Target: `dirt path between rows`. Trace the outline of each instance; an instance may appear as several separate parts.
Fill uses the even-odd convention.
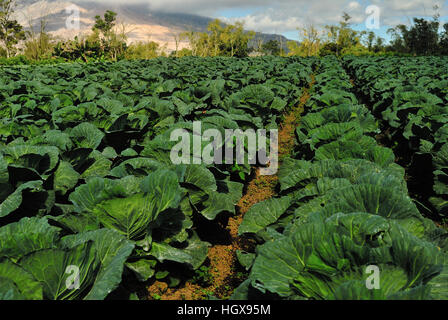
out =
[[[244,216],[254,204],[264,201],[272,197],[276,194],[275,190],[278,180],[278,176],[261,176],[258,168],[254,178],[249,184],[245,193],[237,205],[238,213],[236,216],[230,217],[226,226],[224,226],[225,231],[229,233],[230,243],[213,245],[209,250],[208,255],[209,266],[208,270],[212,278],[211,285],[204,287],[199,285],[191,280],[186,281],[180,288],[169,288],[167,283],[160,281],[156,281],[148,287],[149,299],[172,300],[197,300],[206,299],[208,295],[212,295],[220,299],[228,298],[233,292],[236,287],[244,281],[247,275],[239,264],[236,255],[237,250],[252,251],[255,245],[251,239],[238,235],[238,229],[242,221]],[[283,158],[291,154],[293,150],[295,142],[295,130],[300,121],[300,117],[304,110],[305,105],[310,97],[310,90],[315,82],[313,74],[308,88],[304,88],[298,107],[297,106],[288,111],[279,127],[279,144],[278,149],[280,164]]]

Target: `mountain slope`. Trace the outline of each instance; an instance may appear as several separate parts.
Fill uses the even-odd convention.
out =
[[[160,12],[150,11],[148,4],[137,4],[133,3],[122,5],[111,3],[106,4],[101,2],[89,2],[81,0],[17,0],[15,18],[28,29],[31,24],[36,30],[43,18],[46,22],[46,30],[56,37],[63,39],[72,38],[77,35],[84,35],[89,33],[94,23],[94,16],[103,15],[106,10],[111,10],[117,13],[119,28],[124,27],[128,35],[129,42],[142,41],[156,41],[169,50],[174,50],[176,46],[174,36],[186,30],[204,31],[212,18],[189,14]],[[267,41],[274,39],[279,40],[285,45],[287,40],[284,36],[258,33],[257,38]],[[80,21],[78,30],[70,27],[71,16],[74,8],[78,8]],[[187,46],[187,42],[180,42],[179,49]]]

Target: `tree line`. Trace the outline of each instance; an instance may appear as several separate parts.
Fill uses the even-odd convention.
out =
[[[13,18],[15,6],[15,0],[0,0],[0,57],[7,58],[17,57],[33,61],[56,59],[67,61],[115,60],[136,58],[145,59],[154,58],[158,56],[165,55],[164,48],[157,43],[152,41],[127,44],[129,30],[126,24],[117,22],[117,13],[107,9],[103,16],[97,15],[93,26],[89,35],[67,40],[61,40],[53,37],[45,30],[48,22],[45,18],[40,20],[40,24],[37,29],[30,23],[26,29]]]
[[[82,37],[78,36],[70,40],[58,40],[52,37],[46,30],[47,21],[42,19],[37,32],[31,22],[29,26],[25,28],[12,18],[14,12],[15,0],[0,0],[0,57],[9,58],[17,55],[34,61],[57,58],[67,61],[118,60],[125,59],[148,59],[160,56],[170,56],[181,57],[189,55],[202,56],[220,56],[243,57],[248,56],[250,49],[248,43],[254,37],[255,33],[245,31],[242,23],[238,22],[233,25],[225,24],[218,20],[212,21],[208,26],[206,32],[187,31],[174,36],[177,49],[170,53],[167,52],[166,48],[153,41],[138,42],[127,45],[129,30],[126,24],[117,22],[117,13],[107,9],[103,16],[96,16],[94,24],[89,35]],[[189,48],[179,49],[178,46],[181,41],[188,42]]]
[[[311,25],[298,29],[300,41],[289,41],[285,52],[283,42],[276,40],[263,41],[254,31],[245,31],[243,23],[225,24],[218,19],[211,21],[205,32],[189,31],[174,35],[176,49],[168,54],[167,49],[152,41],[127,44],[129,30],[125,24],[117,22],[117,13],[107,10],[103,16],[96,16],[94,24],[89,35],[68,40],[56,40],[46,30],[47,21],[43,18],[37,31],[31,24],[26,29],[13,18],[16,0],[0,0],[0,57],[9,58],[17,56],[36,61],[48,59],[60,59],[66,61],[116,60],[125,59],[147,59],[163,56],[183,57],[188,56],[213,57],[215,56],[246,57],[250,55],[290,55],[307,56],[344,55],[348,54],[361,55],[387,54],[424,55],[448,55],[448,23],[441,25],[439,13],[435,13],[432,19],[414,18],[411,26],[399,25],[388,30],[392,40],[388,43],[372,31],[357,31],[353,29],[350,15],[344,12],[339,23],[319,28]],[[179,49],[182,42],[188,44],[188,48]]]
[[[350,15],[344,12],[338,25],[328,25],[321,29],[311,25],[299,29],[300,39],[299,43],[293,42],[288,42],[289,54],[293,55],[308,56],[322,56],[333,54],[338,56],[347,54],[360,55],[383,54],[416,55],[444,55],[448,54],[448,22],[442,25],[440,21],[440,16],[437,12],[431,19],[418,18],[414,18],[411,26],[400,24],[395,27],[388,29],[387,33],[391,36],[391,41],[388,43],[382,38],[378,36],[372,31],[357,31],[352,28]]]

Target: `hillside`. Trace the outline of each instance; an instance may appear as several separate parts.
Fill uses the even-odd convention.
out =
[[[118,25],[124,25],[128,34],[129,42],[142,41],[155,41],[165,46],[169,50],[175,50],[175,45],[174,36],[184,31],[190,30],[199,31],[205,31],[208,24],[212,18],[189,14],[159,12],[151,11],[148,5],[131,3],[126,5],[110,4],[88,2],[76,0],[74,1],[52,0],[18,0],[15,17],[23,26],[28,27],[31,25],[35,28],[39,27],[41,19],[45,19],[47,23],[46,30],[54,36],[62,39],[71,38],[77,35],[87,34],[94,23],[94,16],[101,15],[107,10],[111,10],[118,13]],[[80,13],[80,30],[73,30],[67,27],[66,22],[71,13],[66,9],[74,6],[78,6]],[[256,37],[268,41],[272,39],[279,40],[285,45],[288,39],[280,35],[258,33]],[[181,48],[187,46],[186,42],[180,44]]]

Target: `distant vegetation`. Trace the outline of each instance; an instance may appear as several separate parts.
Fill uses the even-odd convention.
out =
[[[448,52],[448,23],[443,25],[443,32],[438,32],[441,26],[438,13],[430,20],[414,18],[412,26],[399,25],[388,30],[392,38],[390,43],[386,44],[384,39],[378,36],[372,31],[357,31],[352,28],[350,22],[351,18],[347,13],[343,13],[342,19],[338,25],[328,25],[320,30],[312,25],[299,29],[300,41],[299,43],[292,41],[288,43],[289,55],[310,56],[323,56],[332,54],[337,56],[346,55],[373,55],[377,54],[422,55],[446,55]],[[435,6],[435,10],[439,9]]]
[[[242,23],[238,22],[234,25],[223,25],[220,20],[216,19],[209,24],[207,28],[207,32],[196,32],[192,31],[181,34],[181,37],[188,40],[191,50],[191,55],[204,57],[213,56],[247,57],[249,52],[248,42],[255,36],[255,32],[245,32]]]
[[[16,0],[0,0],[0,64],[31,64],[61,61],[78,61],[85,62],[103,60],[115,61],[125,59],[148,59],[164,56],[180,57],[189,56],[209,57],[224,56],[243,58],[252,55],[296,56],[357,55],[448,55],[448,23],[441,26],[436,6],[434,17],[430,20],[415,17],[412,26],[399,25],[388,30],[392,40],[387,45],[383,38],[379,37],[372,31],[355,31],[350,24],[351,17],[344,12],[338,25],[328,25],[321,29],[311,25],[298,29],[300,41],[288,41],[286,53],[282,41],[257,39],[257,34],[252,31],[245,31],[243,23],[225,24],[218,20],[210,22],[205,32],[189,31],[175,35],[176,49],[170,53],[158,43],[151,41],[127,44],[129,29],[124,23],[117,23],[117,13],[107,10],[103,16],[96,16],[90,35],[69,40],[59,40],[52,37],[46,30],[47,21],[42,18],[38,31],[31,24],[26,28],[12,18]],[[180,48],[180,42],[188,42],[188,48]]]

